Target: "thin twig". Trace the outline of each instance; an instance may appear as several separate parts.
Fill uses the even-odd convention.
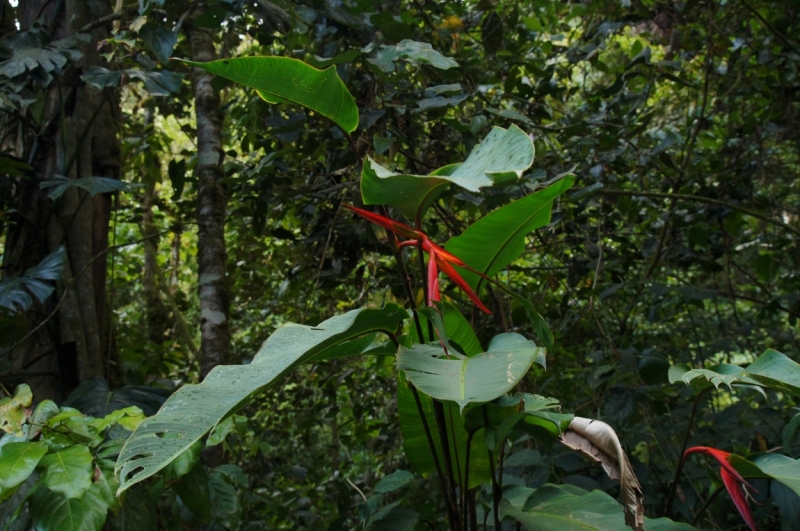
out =
[[[686,194],[629,191],[625,190],[615,190],[601,189],[596,193],[607,195],[660,198],[665,199],[672,199],[678,201],[686,201],[704,203],[727,208],[747,215],[756,218],[765,222],[782,228],[800,237],[800,229],[795,228],[783,222],[766,216],[756,211],[723,201],[706,197]]]
[[[665,512],[668,517],[671,514],[672,506],[677,489],[680,477],[685,461],[685,453],[691,433],[693,423],[700,400],[705,390],[705,388],[699,392],[695,398],[692,408],[683,442],[678,464],[676,468],[675,476],[671,486],[665,506]]]

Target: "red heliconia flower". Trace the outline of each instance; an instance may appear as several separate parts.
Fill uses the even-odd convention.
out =
[[[454,269],[453,265],[465,268],[469,268],[462,260],[433,243],[423,232],[384,216],[377,214],[349,205],[342,205],[346,208],[376,224],[381,226],[399,235],[410,239],[400,243],[401,247],[421,245],[424,252],[428,253],[428,299],[430,303],[441,300],[439,288],[438,273],[440,269],[459,286],[478,308],[491,315],[490,310],[481,302],[477,295],[458,272]]]
[[[752,491],[757,492],[755,488],[744,479],[735,469],[730,463],[729,459],[731,455],[730,453],[711,447],[698,446],[687,449],[684,455],[684,459],[689,454],[694,452],[705,453],[715,458],[721,464],[720,474],[724,484],[741,516],[747,524],[751,531],[757,531],[755,523],[745,497],[743,490],[740,485],[744,485]]]

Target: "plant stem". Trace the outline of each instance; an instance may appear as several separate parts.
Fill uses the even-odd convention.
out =
[[[490,471],[492,487],[493,516],[495,529],[500,530],[501,529],[498,510],[499,510],[500,490],[496,477],[494,463],[494,456],[492,450],[487,448],[490,465]],[[489,424],[486,406],[481,406],[483,414],[485,429],[488,429]]]
[[[695,526],[699,520],[702,515],[708,507],[724,489],[718,487],[713,493],[712,492],[698,511],[692,520],[690,525]]]
[[[705,388],[699,392],[695,398],[690,415],[686,432],[684,438],[678,464],[676,469],[675,476],[671,485],[670,490],[665,505],[665,515],[669,517],[672,511],[672,507],[682,469],[685,462],[685,453],[688,443],[693,423],[700,400],[705,390]]]

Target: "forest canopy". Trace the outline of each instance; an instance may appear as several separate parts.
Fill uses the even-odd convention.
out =
[[[0,516],[0,526],[15,530],[279,529],[376,530],[790,530],[800,528],[800,379],[798,321],[800,314],[800,11],[791,3],[766,0],[476,1],[278,0],[0,1]]]

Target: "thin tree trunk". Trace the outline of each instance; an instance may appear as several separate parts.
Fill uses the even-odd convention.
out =
[[[192,77],[195,101],[198,152],[196,173],[198,178],[198,206],[197,211],[198,241],[199,294],[201,314],[201,377],[205,377],[214,366],[231,362],[229,318],[229,294],[225,275],[226,253],[224,228],[227,194],[222,182],[224,175],[222,164],[221,119],[219,95],[212,85],[213,76],[200,69],[194,69]],[[216,58],[213,42],[213,34],[209,29],[195,27],[189,22],[185,27],[189,39],[192,61],[209,61]]]

